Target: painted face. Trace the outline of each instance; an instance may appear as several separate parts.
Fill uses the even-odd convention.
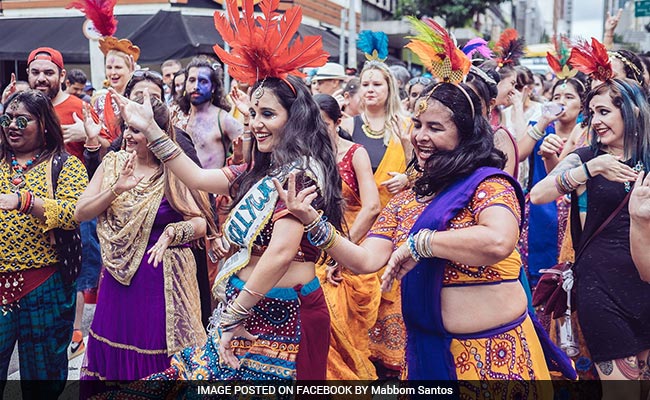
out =
[[[257,141],[258,149],[262,152],[271,152],[277,144],[283,129],[288,119],[288,112],[282,105],[277,98],[274,93],[267,89],[262,96],[251,100],[252,107],[250,108],[251,128],[254,135]]]
[[[9,118],[9,125],[2,128],[4,135],[3,141],[9,145],[14,153],[19,154],[26,154],[34,151],[42,147],[43,143],[43,138],[38,123],[33,115],[29,113],[22,103],[12,102],[8,107],[4,115]],[[19,123],[17,121],[18,117],[24,117],[27,121],[26,126],[22,129],[18,128]]]
[[[363,72],[360,81],[360,90],[363,103],[367,106],[384,107],[388,97],[388,83],[387,79],[382,72],[376,69],[371,69]]]
[[[452,111],[441,103],[434,99],[430,99],[425,111],[418,115],[412,118],[414,128],[411,133],[411,140],[419,165],[423,167],[430,156],[440,151],[449,151],[455,149],[459,143],[458,129],[452,119]],[[418,101],[421,102],[426,101],[424,98]]]
[[[408,110],[412,112],[416,101],[425,87],[423,84],[422,84],[417,83],[412,85],[409,89],[408,98]]]
[[[132,100],[138,97],[143,95],[145,87],[149,92],[151,97],[156,98],[159,100],[162,100],[162,94],[161,90],[159,86],[152,82],[147,80],[143,80],[135,84],[132,89],[131,93],[129,97]]]
[[[611,149],[612,148],[623,149],[624,141],[624,123],[620,109],[614,105],[608,92],[593,96],[589,104],[589,109],[592,116],[591,125],[597,136],[599,142],[604,146]]]
[[[553,94],[552,101],[564,107],[564,112],[560,115],[559,120],[564,123],[575,123],[580,112],[581,108],[581,103],[580,98],[573,84],[564,83],[557,86]]]
[[[109,54],[106,60],[105,69],[106,77],[109,81],[110,86],[115,89],[119,93],[123,93],[126,86],[131,76],[131,71],[125,59],[119,56]]]
[[[201,67],[197,68],[190,68],[185,85],[186,94],[189,95],[191,104],[196,105],[203,104],[211,100],[213,91],[212,83],[210,79],[210,69],[207,67]]]
[[[181,67],[178,65],[172,65],[161,68],[161,70],[164,84],[169,86],[171,83],[174,76],[177,72],[181,70]]]
[[[61,83],[65,77],[65,70],[59,71],[57,65],[48,60],[37,60],[32,61],[28,68],[28,80],[30,88],[38,90],[47,95],[50,99],[54,99],[60,91]]]
[[[497,86],[498,94],[496,100],[496,105],[510,105],[510,94],[515,90],[516,78],[516,74],[512,73],[512,74],[500,80]]]

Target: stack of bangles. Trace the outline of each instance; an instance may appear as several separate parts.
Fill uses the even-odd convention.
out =
[[[226,306],[225,310],[221,313],[219,327],[224,333],[232,330],[237,326],[243,323],[252,313],[252,309],[247,309],[234,297],[231,302]],[[261,300],[266,296],[259,292],[249,289],[245,285],[242,290]]]
[[[324,251],[328,250],[335,245],[340,234],[336,228],[331,223],[327,222],[327,217],[322,215],[322,211],[319,211],[319,216],[313,221],[307,225],[305,225],[305,232],[308,232],[307,237],[310,243],[314,246]]]
[[[150,142],[147,146],[162,163],[172,160],[180,155],[182,151],[179,146],[166,135],[162,135],[162,136]]]
[[[527,128],[527,133],[533,140],[538,141],[544,137],[545,133],[539,129],[536,125],[529,125],[528,130]]]
[[[183,222],[172,223],[168,225],[174,228],[174,236],[173,240],[169,244],[170,247],[178,246],[189,242],[193,240],[194,236],[194,227],[190,222],[186,221],[181,221]]]
[[[562,173],[557,175],[555,179],[555,185],[558,192],[562,194],[567,194],[572,192],[582,185],[584,185],[592,176],[588,168],[586,163],[581,164],[584,169],[587,178],[582,182],[578,180],[572,175],[573,169],[566,170]]]
[[[417,262],[419,262],[421,258],[432,258],[436,256],[433,253],[431,243],[437,230],[423,229],[415,234],[409,234],[407,241],[407,245],[412,258]]]
[[[15,192],[18,198],[18,202],[17,209],[18,211],[24,214],[30,214],[34,208],[35,200],[35,196],[31,192],[27,191],[23,191],[21,192]]]

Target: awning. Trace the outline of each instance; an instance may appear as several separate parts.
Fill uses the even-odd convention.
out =
[[[223,41],[215,28],[212,16],[183,15],[180,11],[166,11],[162,10],[153,15],[119,15],[116,37],[129,39],[141,48],[140,63],[161,63],[168,58],[183,58],[201,54],[214,54],[212,48],[216,44],[222,45]],[[15,19],[0,18],[0,60],[26,60],[31,50],[43,46],[53,47],[61,52],[66,63],[89,64],[88,41],[82,33],[83,16],[78,17],[66,17]],[[338,60],[339,40],[333,32],[302,24],[299,29],[299,35],[319,35],[323,37],[323,48],[332,55],[331,59]]]

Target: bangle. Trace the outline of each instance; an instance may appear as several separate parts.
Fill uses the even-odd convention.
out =
[[[592,174],[590,172],[586,162],[582,164],[584,170],[586,174],[588,180],[593,178]]]
[[[180,155],[182,151],[179,146],[166,135],[162,135],[162,136],[156,139],[147,145],[150,150],[160,161],[164,163],[173,159]]]
[[[323,216],[323,210],[319,210],[318,212],[318,216],[311,222],[308,224],[304,226],[304,232],[308,232],[312,230],[321,220]]]
[[[538,141],[544,137],[545,136],[544,132],[540,131],[539,128],[538,129],[536,125],[529,125],[529,127],[527,131],[527,133],[530,137],[536,141]]]
[[[170,226],[174,229],[174,237],[169,246],[172,247],[177,246],[188,243],[194,239],[194,228],[190,222],[186,221],[180,221],[182,222],[172,223],[167,225]]]
[[[117,193],[114,188],[115,184],[116,186],[117,181],[115,181],[109,188],[110,191],[116,198],[120,196],[120,193]]]
[[[245,285],[242,290],[252,295],[261,299],[265,298],[265,295],[261,293],[248,288]]]
[[[90,146],[88,145],[84,145],[84,148],[90,152],[94,152],[99,150],[102,147],[100,143],[99,145]]]

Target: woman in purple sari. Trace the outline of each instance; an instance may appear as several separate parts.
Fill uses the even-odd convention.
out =
[[[166,368],[173,353],[185,347],[204,343],[207,336],[202,325],[194,258],[189,247],[192,242],[205,236],[207,221],[212,221],[207,196],[191,191],[169,172],[148,149],[146,137],[131,126],[123,124],[124,150],[106,155],[77,206],[75,216],[79,221],[98,217],[97,233],[100,240],[104,269],[102,273],[95,317],[91,326],[86,356],[82,368],[82,380],[128,380],[139,379]],[[157,99],[153,99],[154,118],[158,126],[171,134],[167,107]]]

